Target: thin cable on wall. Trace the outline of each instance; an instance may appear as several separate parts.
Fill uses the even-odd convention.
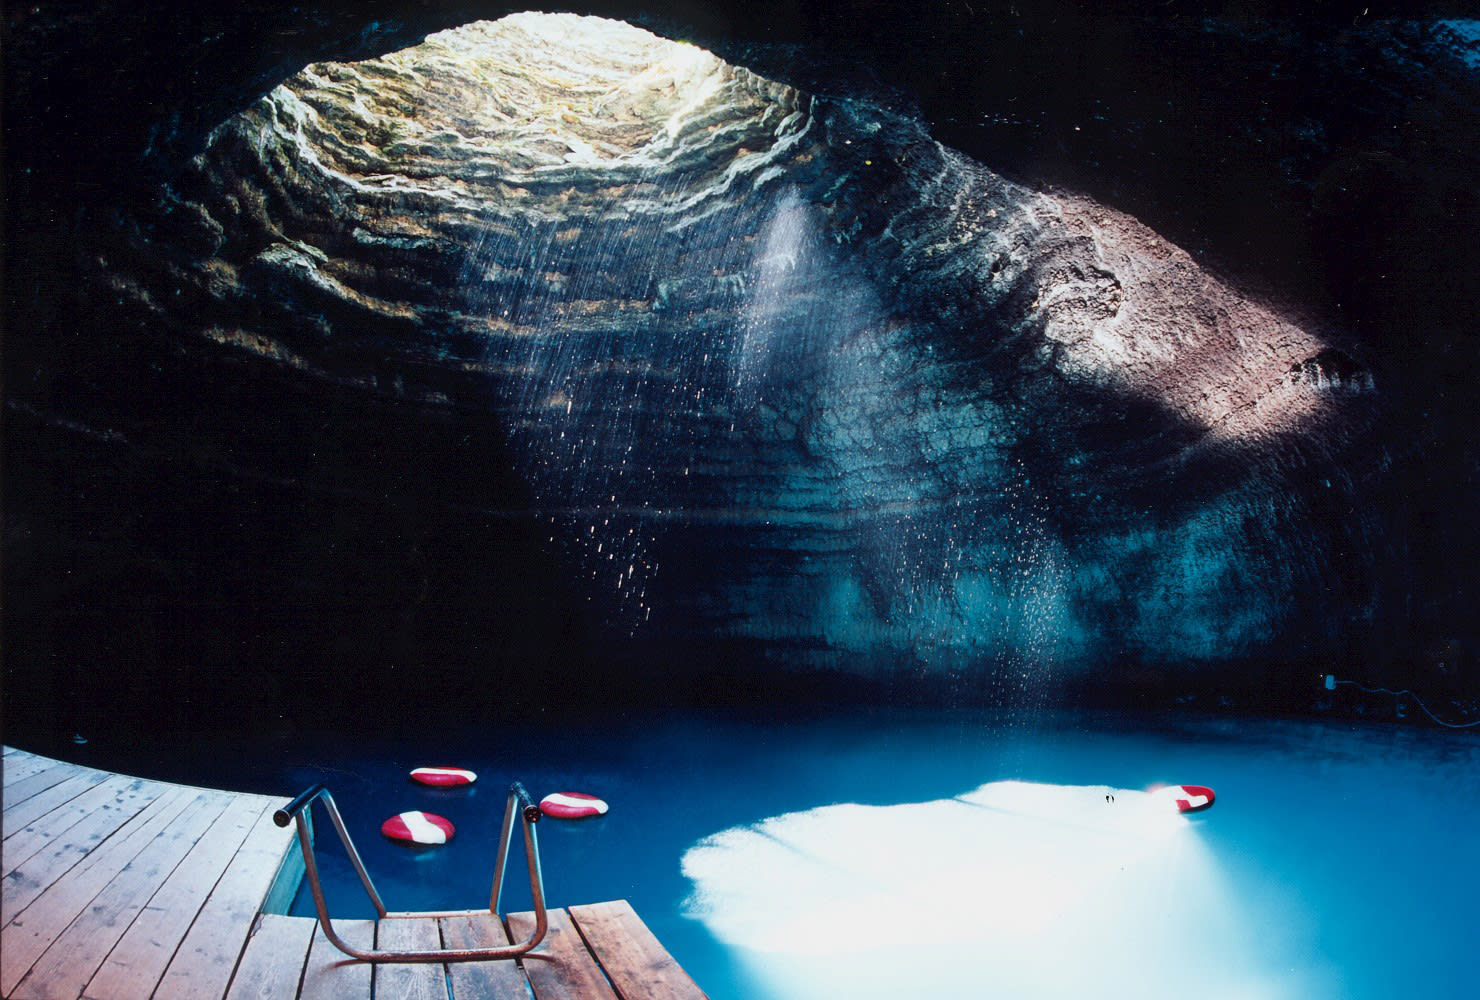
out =
[[[1449,728],[1462,729],[1480,726],[1480,720],[1467,723],[1451,723],[1437,717],[1422,701],[1416,694],[1407,689],[1396,691],[1384,687],[1370,688],[1353,681],[1337,679],[1334,675],[1327,674],[1325,678],[1325,689],[1334,691],[1337,685],[1349,685],[1368,693],[1378,693],[1391,695],[1395,697],[1408,696],[1436,723]]]

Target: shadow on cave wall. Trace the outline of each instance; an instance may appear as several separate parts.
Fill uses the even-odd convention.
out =
[[[396,402],[258,371],[224,355],[202,372],[196,365],[124,381],[159,398],[155,420],[191,430],[128,442],[119,433],[12,411],[6,425],[7,462],[27,475],[10,478],[7,499],[7,725],[45,733],[396,726],[418,717],[498,715],[555,696],[543,686],[567,682],[588,652],[587,623],[566,583],[569,570],[529,518],[498,511],[529,509],[523,488],[502,453],[498,432],[475,414],[407,414]],[[505,678],[526,697],[508,699]]]

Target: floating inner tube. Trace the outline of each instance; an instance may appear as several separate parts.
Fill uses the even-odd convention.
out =
[[[381,825],[381,833],[389,839],[401,843],[420,845],[437,845],[446,843],[453,837],[455,829],[452,823],[443,817],[419,811],[408,811],[389,818]]]
[[[1200,812],[1211,807],[1215,800],[1215,793],[1210,787],[1191,785],[1171,785],[1156,790],[1156,794],[1174,801],[1179,812],[1184,813]]]
[[[476,774],[470,770],[451,767],[419,767],[410,772],[411,779],[424,785],[439,787],[448,787],[470,785],[476,781]]]
[[[605,801],[587,794],[571,792],[560,792],[545,796],[540,803],[540,810],[547,816],[560,819],[578,819],[604,815],[609,809]]]

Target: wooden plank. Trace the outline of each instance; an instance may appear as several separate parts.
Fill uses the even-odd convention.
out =
[[[527,1000],[529,993],[526,977],[513,959],[502,960],[449,963],[448,967],[452,996],[458,1000]],[[440,922],[444,947],[451,949],[467,949],[495,947],[509,945],[509,937],[501,922],[491,914],[471,914],[442,918]]]
[[[3,875],[9,882],[17,868],[47,844],[70,845],[64,869],[74,864],[166,790],[170,786],[142,779],[113,775],[18,830],[7,829],[4,851]]]
[[[610,902],[569,906],[570,915],[587,946],[599,961],[619,996],[626,1000],[704,1000],[705,994],[672,957],[624,899]]]
[[[11,916],[4,930],[5,946],[0,958],[0,991],[9,996],[21,979],[51,943],[146,846],[169,826],[190,801],[189,789],[170,788],[130,823],[41,893],[28,906]]]
[[[297,996],[313,937],[314,922],[308,918],[263,913],[255,922],[229,990],[226,995],[227,1000],[280,1000]]]
[[[548,911],[549,930],[541,945],[521,960],[536,997],[540,1000],[615,1000],[616,996],[598,964],[585,946],[565,910],[552,909]],[[509,933],[515,941],[527,938],[535,924],[534,912],[512,913],[508,918]]]
[[[124,934],[86,988],[84,995],[101,999],[150,996],[203,905],[262,812],[260,803],[253,797],[233,796],[226,809],[168,878]]]
[[[7,864],[11,861],[11,842],[19,832],[87,790],[105,782],[111,776],[106,772],[88,769],[20,803],[6,808],[3,817],[3,826]]]
[[[16,989],[16,1000],[52,998],[76,998],[146,903],[223,810],[229,797],[224,793],[200,790],[170,822],[95,896],[65,930],[56,936]]]
[[[102,781],[81,790],[27,821],[12,825],[7,819],[0,872],[7,877],[45,847],[67,833],[78,823],[103,811],[117,813],[122,802],[119,797],[135,799],[140,809],[158,789],[146,791],[143,780],[105,775]],[[33,805],[38,809],[47,806],[48,800],[67,796],[75,786],[71,782],[90,780],[90,776],[65,782],[17,807],[18,813]],[[81,832],[72,835],[71,839],[80,843],[87,839]]]
[[[27,854],[17,866],[5,872],[0,889],[0,927],[7,923],[37,896],[75,866],[83,863],[90,854],[161,797],[171,787],[160,783],[120,777],[106,782],[71,801],[56,815],[36,824],[39,846],[28,854],[25,845],[17,849],[17,855]],[[52,836],[53,822],[63,829]]]
[[[60,763],[54,759],[21,751],[16,751],[4,758],[3,767],[3,782],[5,794],[5,801],[10,802],[10,786]]]
[[[372,964],[354,959],[340,951],[329,942],[322,929],[315,923],[314,937],[304,974],[299,1000],[344,1000],[348,998],[372,998]],[[374,946],[375,922],[371,920],[334,921],[335,933],[353,948],[370,949]]]
[[[252,796],[261,809],[254,825],[206,902],[166,970],[154,995],[161,1000],[223,995],[227,989],[250,928],[288,845],[289,829],[275,827],[271,817],[280,800]]]
[[[32,797],[72,777],[86,773],[87,769],[64,763],[55,763],[48,768],[17,781],[7,780],[4,787],[3,814],[7,821],[12,808],[23,803]]]
[[[439,963],[379,963],[374,968],[374,997],[378,1000],[448,1000],[445,966]],[[394,918],[377,921],[377,949],[436,949],[441,947],[440,932],[435,918]]]
[[[12,774],[27,775],[41,771],[56,762],[55,757],[48,757],[38,753],[33,753],[29,750],[20,750],[15,747],[5,747],[4,752],[4,762],[0,766],[7,781]]]

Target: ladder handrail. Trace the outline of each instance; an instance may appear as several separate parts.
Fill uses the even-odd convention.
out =
[[[541,866],[535,825],[541,812],[521,783],[515,782],[510,785],[496,860],[489,912],[497,918],[516,812],[522,823],[524,844],[536,920],[531,935],[519,943],[494,948],[429,950],[359,949],[346,943],[334,930],[318,870],[309,819],[313,802],[321,801],[357,874],[380,919],[448,916],[444,913],[388,912],[354,845],[330,792],[322,782],[310,787],[274,813],[274,822],[281,828],[294,821],[318,918],[326,938],[341,952],[367,962],[450,962],[492,960],[520,957],[537,946],[545,937],[548,927]]]

